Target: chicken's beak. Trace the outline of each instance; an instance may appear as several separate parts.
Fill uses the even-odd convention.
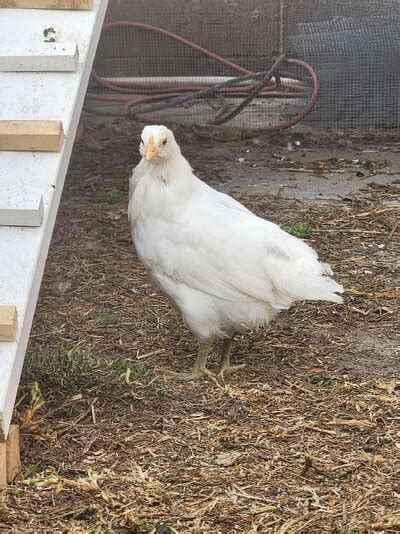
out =
[[[154,143],[153,136],[151,136],[148,141],[146,149],[146,154],[145,156],[147,161],[149,161],[155,157],[160,155]]]

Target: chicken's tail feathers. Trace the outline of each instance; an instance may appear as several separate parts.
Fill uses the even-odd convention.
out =
[[[337,303],[343,303],[343,297],[339,295],[345,292],[343,286],[328,276],[324,275],[310,282],[308,286],[309,295],[306,300],[320,300],[332,302]]]
[[[284,289],[285,293],[294,300],[301,300],[326,301],[340,304],[343,303],[343,297],[339,295],[344,292],[343,286],[327,276],[321,276],[317,277],[310,277],[306,280],[291,280]]]
[[[268,270],[274,286],[277,304],[277,307],[288,307],[295,301],[310,300],[317,301],[315,300],[327,301],[339,304],[343,302],[343,297],[339,295],[344,292],[343,286],[338,283],[329,276],[333,274],[332,270],[328,264],[321,263],[315,258],[310,256],[309,258],[303,258],[294,263],[278,266],[276,261],[273,269],[271,264]]]

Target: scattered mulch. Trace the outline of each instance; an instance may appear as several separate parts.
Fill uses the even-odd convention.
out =
[[[346,304],[303,303],[282,314],[267,329],[237,337],[233,358],[247,368],[221,382],[177,383],[164,379],[157,367],[190,368],[196,351],[195,341],[163,297],[153,288],[135,255],[125,212],[129,173],[138,160],[135,136],[140,126],[117,122],[110,126],[88,126],[73,155],[46,268],[19,393],[15,417],[21,426],[23,470],[12,485],[1,493],[0,528],[22,532],[205,532],[209,533],[276,532],[394,532],[400,530],[400,516],[396,511],[400,489],[398,474],[400,439],[398,419],[400,386],[395,331],[398,320],[398,237],[394,187],[365,186],[364,198],[309,206],[285,198],[244,196],[239,200],[258,214],[286,226],[300,223],[310,229],[309,243],[329,262],[346,290]],[[184,148],[204,162],[210,141],[189,132],[178,132]],[[221,144],[221,159],[241,149],[246,139]],[[212,162],[201,177],[213,185]]]

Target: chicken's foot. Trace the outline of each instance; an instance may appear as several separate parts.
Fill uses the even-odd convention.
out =
[[[211,377],[215,376],[213,372],[207,369],[206,365],[207,359],[212,348],[213,344],[213,340],[209,340],[205,342],[200,344],[198,352],[192,371],[188,372],[176,372],[168,370],[163,370],[163,373],[169,377],[177,380],[186,381],[198,380],[207,376]]]

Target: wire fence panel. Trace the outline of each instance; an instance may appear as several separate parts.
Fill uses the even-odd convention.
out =
[[[400,2],[396,0],[171,0],[115,0],[110,3],[107,21],[100,43],[95,63],[95,72],[90,85],[87,108],[106,114],[124,114],[151,122],[176,122],[186,124],[211,125],[223,124],[242,128],[279,130],[301,120],[329,127],[354,128],[382,128],[397,127],[400,122],[399,70],[400,58]],[[268,73],[282,51],[286,56],[268,78]],[[318,85],[314,77],[314,70],[319,80],[318,96],[314,105]]]
[[[369,0],[361,2],[355,0],[346,2],[319,0],[316,5],[316,17],[321,20],[306,22],[301,22],[296,25],[294,34],[288,36],[287,42],[289,50],[310,62],[318,74],[321,87],[318,100],[309,120],[322,124],[350,128],[386,128],[399,126],[400,120],[400,98],[399,94],[400,68],[400,10],[398,2]]]

